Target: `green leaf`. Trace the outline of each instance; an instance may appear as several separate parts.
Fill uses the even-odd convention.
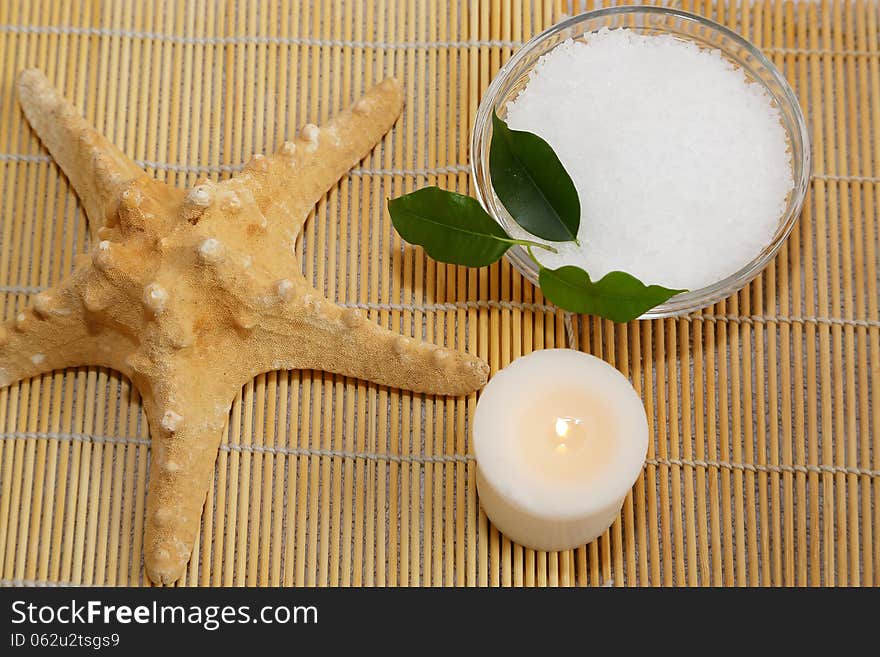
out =
[[[538,136],[529,132],[512,130],[493,112],[493,133],[490,146],[490,167],[491,181],[497,195],[516,222],[531,234],[550,241],[576,241],[581,213],[577,191],[569,175],[548,143]]]
[[[483,210],[478,201],[467,196],[442,190],[436,187],[427,187],[403,196],[389,200],[388,205],[394,227],[405,241],[422,246],[430,257],[442,262],[477,267],[489,265],[498,260],[513,245],[521,242],[509,238],[502,228]]]
[[[555,270],[541,268],[539,274],[540,287],[547,298],[561,308],[573,312],[600,316],[618,322],[628,322],[638,317],[646,311],[664,302],[673,296],[687,290],[671,289],[656,285],[646,286],[636,278],[626,273],[619,271],[610,272],[596,282],[592,282],[587,272],[575,266],[564,266]]]

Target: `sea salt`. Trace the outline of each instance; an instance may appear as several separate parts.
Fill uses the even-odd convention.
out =
[[[573,243],[557,244],[558,256],[536,249],[536,256],[548,268],[571,264],[584,268],[594,280],[613,270],[627,271],[645,282],[696,290],[736,272],[768,245],[777,228],[793,184],[789,149],[779,111],[766,91],[719,54],[667,35],[645,36],[626,29],[604,30],[583,41],[565,41],[541,58],[521,94],[507,106],[507,121],[511,128],[531,131],[543,137],[553,148],[573,180],[581,201],[580,247]]]

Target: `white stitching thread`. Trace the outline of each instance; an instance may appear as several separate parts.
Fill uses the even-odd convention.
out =
[[[220,446],[221,451],[243,453],[257,453],[282,456],[310,456],[368,460],[380,462],[409,463],[421,465],[431,463],[464,463],[475,462],[473,454],[429,455],[395,454],[314,448],[295,448],[225,443]],[[826,465],[786,465],[754,464],[712,460],[692,459],[648,458],[645,462],[646,466],[719,468],[731,470],[757,472],[788,473],[846,474],[876,478],[880,477],[880,471],[846,466]],[[71,440],[100,443],[150,445],[149,439],[138,438],[95,436],[79,433],[35,432],[0,433],[0,439],[38,439]]]
[[[409,312],[413,313],[452,312],[463,310],[517,310],[529,312],[542,312],[555,314],[561,310],[550,305],[505,301],[484,300],[425,304],[338,302],[339,307],[354,308],[369,311]],[[872,320],[802,316],[787,317],[718,315],[706,314],[700,314],[670,318],[685,321],[725,322],[745,325],[782,324],[813,324],[862,328],[880,328],[880,321]],[[31,286],[0,285],[0,293],[13,294],[35,294],[47,288]]]
[[[403,176],[428,176],[443,175],[463,173],[469,173],[471,168],[467,165],[461,164],[452,165],[432,168],[424,168],[402,169],[395,168],[387,169],[371,169],[359,168],[351,169],[348,173],[355,176],[373,175],[378,176],[384,175]]]
[[[540,304],[503,301],[487,300],[483,301],[469,301],[427,304],[377,303],[345,302],[337,302],[342,307],[364,310],[402,312],[452,312],[462,310],[517,310],[537,312],[557,313],[561,310],[552,306]]]
[[[354,168],[347,171],[348,175],[357,176],[430,176],[469,173],[471,167],[467,164],[451,164],[446,166],[414,168]],[[236,173],[243,168],[245,164],[227,165],[190,165],[167,163],[151,160],[134,160],[140,167],[182,173],[208,174],[213,173]],[[880,176],[839,175],[835,174],[813,174],[811,179],[822,181],[856,183],[880,183]],[[51,156],[4,153],[0,153],[0,162],[48,163],[52,161]]]
[[[0,579],[0,587],[8,588],[9,587],[36,587],[40,588],[45,587],[80,587],[85,585],[68,582],[60,582],[39,580],[21,579]]]
[[[320,39],[297,37],[258,36],[246,35],[223,37],[206,37],[184,36],[159,32],[118,29],[68,26],[14,25],[0,25],[0,33],[68,35],[80,36],[115,37],[161,41],[184,45],[222,46],[255,44],[260,45],[288,45],[314,47],[342,47],[384,50],[464,49],[486,47],[519,48],[525,42],[517,40],[480,40],[389,42],[354,40]],[[786,55],[851,56],[874,57],[880,55],[880,51],[868,50],[840,50],[793,48],[767,46],[760,49],[765,53]]]
[[[0,582],[0,587],[33,587],[37,588],[73,587],[82,587],[87,585],[68,582],[60,582],[41,580],[17,579],[2,579]],[[598,585],[598,587],[609,588],[614,586],[614,580],[610,579]]]
[[[235,173],[243,168],[244,164],[234,165],[200,166],[194,165],[183,165],[147,160],[135,160],[136,164],[143,168],[150,168],[183,173]],[[0,156],[0,162],[48,163],[53,161],[49,155],[30,155],[24,154],[2,153]]]
[[[778,324],[815,324],[835,326],[848,326],[860,328],[880,328],[880,321],[872,320],[814,317],[784,317],[723,315],[699,314],[679,318],[688,321],[726,322],[749,325]]]
[[[47,163],[52,161],[51,157],[47,155],[34,155],[18,154],[2,153],[0,156],[0,162],[16,162],[39,163]]]
[[[789,55],[803,55],[832,56],[836,55],[845,56],[865,56],[870,57],[880,55],[880,51],[858,50],[849,50],[845,49],[839,50],[799,48],[773,47],[760,47],[759,49],[766,53]]]
[[[342,458],[356,460],[365,460],[383,462],[424,464],[432,463],[468,463],[474,461],[474,456],[457,454],[449,455],[424,455],[386,454],[370,452],[358,452],[317,448],[290,448],[226,443],[220,446],[221,451],[257,453],[282,456],[313,456]]]
[[[739,463],[720,461],[712,461],[697,459],[675,459],[651,458],[646,460],[646,465],[654,466],[681,467],[688,466],[692,467],[713,468],[754,472],[787,473],[848,474],[871,477],[873,478],[880,477],[880,471],[843,466],[817,465],[778,465]]]
[[[352,176],[430,176],[469,173],[470,169],[468,165],[454,164],[454,165],[426,168],[353,168],[346,173]],[[166,163],[150,160],[134,160],[141,167],[181,173],[207,174],[214,173],[236,173],[243,168],[244,164],[232,165],[187,165]],[[52,157],[45,155],[6,154],[0,154],[0,162],[48,163],[52,161]]]
[[[184,165],[165,163],[149,160],[135,160],[136,163],[143,168],[150,168],[169,171],[177,173],[235,173],[243,169],[244,164],[232,165]]]
[[[17,286],[12,285],[8,286],[0,286],[0,293],[11,294],[36,294],[47,288],[35,286]]]
[[[430,463],[450,463],[457,462],[466,463],[472,461],[473,457],[469,455],[429,455],[385,454],[373,452],[359,452],[318,448],[294,448],[230,443],[225,443],[220,446],[220,451],[244,453],[257,453],[282,456],[314,456],[369,460],[374,461],[423,464]],[[130,437],[115,437],[74,433],[52,432],[0,432],[0,440],[34,440],[45,439],[62,441],[67,440],[89,443],[150,446],[150,439]]]
[[[538,312],[557,313],[561,310],[553,306],[538,304],[488,300],[415,305],[411,304],[340,302],[339,306],[366,310],[410,312],[446,312],[473,309],[477,310],[490,309],[519,310]],[[699,314],[670,318],[685,321],[727,322],[741,324],[769,324],[778,323],[821,324],[858,327],[863,328],[880,328],[880,321],[855,319],[812,317],[787,317],[747,316]]]
[[[866,176],[844,175],[820,174],[812,174],[812,178],[815,180],[835,182],[870,183],[880,183],[880,176]]]
[[[124,445],[130,444],[150,446],[150,439],[128,437],[117,437],[94,435],[79,433],[51,432],[4,432],[0,434],[0,439],[25,440],[33,439],[66,440],[72,440],[87,443],[117,444]]]
[[[569,348],[577,350],[579,348],[578,343],[579,345],[578,337],[573,326],[573,313],[569,312],[564,312],[564,322]]]
[[[19,34],[41,34],[110,37],[119,37],[160,41],[184,45],[202,45],[215,46],[256,44],[261,45],[292,45],[316,47],[345,47],[371,49],[394,50],[445,48],[507,47],[514,48],[524,45],[522,41],[502,40],[434,41],[416,42],[388,42],[307,38],[303,37],[283,37],[246,35],[225,37],[191,37],[158,32],[103,28],[88,28],[69,26],[36,26],[0,25],[0,32]]]

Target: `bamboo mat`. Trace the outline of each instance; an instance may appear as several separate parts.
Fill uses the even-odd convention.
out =
[[[327,195],[307,224],[301,247],[305,272],[333,298],[368,309],[373,321],[482,355],[495,369],[534,349],[574,344],[609,361],[630,377],[644,398],[653,432],[648,462],[614,527],[600,540],[573,552],[549,553],[521,549],[498,534],[478,508],[468,431],[477,396],[449,400],[405,393],[318,372],[272,373],[245,387],[232,410],[195,553],[184,582],[191,585],[878,585],[880,577],[880,389],[880,316],[878,312],[878,231],[880,227],[880,5],[876,2],[680,2],[676,5],[723,22],[763,48],[791,80],[808,115],[814,143],[815,174],[803,216],[787,244],[764,274],[736,296],[691,317],[622,325],[559,314],[505,262],[480,272],[435,264],[394,236],[383,200],[430,183],[468,193],[468,133],[481,93],[518,44],[568,13],[593,8],[594,2],[387,0],[300,2],[21,2],[0,1],[0,300],[3,317],[11,317],[32,293],[70,271],[74,254],[87,250],[86,223],[77,199],[24,121],[13,92],[14,74],[25,66],[41,66],[102,131],[159,177],[186,186],[202,175],[225,178],[254,151],[268,150],[306,121],[322,120],[390,70],[406,81],[405,117],[382,146]],[[147,426],[130,382],[110,370],[84,368],[49,375],[0,391],[0,584],[142,584],[142,531],[149,450]]]

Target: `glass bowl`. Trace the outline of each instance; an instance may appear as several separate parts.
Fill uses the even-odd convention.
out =
[[[774,256],[794,226],[803,205],[811,173],[809,134],[801,107],[791,87],[773,64],[754,46],[732,31],[708,19],[678,10],[645,6],[628,6],[597,10],[566,19],[535,37],[522,46],[500,70],[480,102],[471,139],[471,169],[477,197],[487,212],[508,231],[513,221],[491,186],[489,168],[489,151],[492,132],[492,112],[497,111],[503,118],[505,105],[517,96],[527,83],[531,71],[540,57],[567,39],[580,39],[604,27],[613,28],[624,27],[643,34],[670,34],[676,38],[697,43],[701,47],[716,50],[745,72],[751,80],[762,85],[779,108],[790,151],[794,185],[772,240],[749,262],[744,264],[737,272],[711,285],[680,294],[643,314],[640,319],[660,318],[693,312],[722,300],[743,287],[761,272]],[[521,247],[514,247],[506,253],[510,261],[528,279],[537,285],[538,268]]]

